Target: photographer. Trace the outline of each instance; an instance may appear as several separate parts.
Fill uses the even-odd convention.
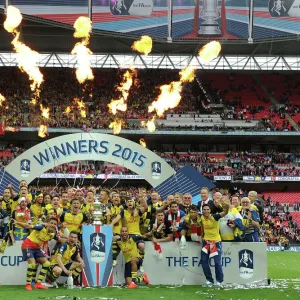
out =
[[[243,223],[245,227],[245,236],[243,240],[245,242],[259,242],[259,230],[260,226],[259,224],[260,220],[258,212],[251,207],[251,202],[249,198],[245,197],[241,199],[241,205],[242,205],[240,213],[243,219]]]

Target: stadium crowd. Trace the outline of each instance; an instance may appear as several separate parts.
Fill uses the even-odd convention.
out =
[[[152,241],[158,256],[160,252],[160,243],[165,242],[177,241],[183,250],[188,242],[202,243],[201,259],[203,271],[207,280],[206,285],[211,287],[214,283],[220,287],[224,281],[221,261],[222,249],[222,241],[256,242],[263,241],[284,244],[283,234],[287,234],[295,240],[299,240],[299,230],[288,216],[289,224],[284,227],[278,224],[283,220],[271,199],[267,199],[267,209],[265,214],[263,204],[255,191],[241,191],[232,195],[226,190],[209,190],[204,187],[200,190],[201,200],[196,204],[192,204],[192,196],[188,192],[183,194],[178,192],[162,200],[157,191],[143,188],[115,188],[110,190],[99,187],[89,186],[85,188],[43,187],[28,187],[27,182],[22,179],[19,191],[14,191],[12,185],[7,186],[1,197],[0,230],[0,252],[9,252],[10,246],[17,241],[22,241],[23,259],[28,262],[26,290],[31,290],[33,285],[39,289],[45,289],[49,286],[55,286],[57,278],[61,275],[71,277],[75,284],[80,285],[79,276],[84,268],[84,263],[80,255],[80,243],[83,224],[91,224],[95,219],[94,211],[96,201],[101,204],[101,223],[113,226],[113,266],[117,265],[117,257],[121,250],[128,249],[123,253],[125,260],[125,282],[129,288],[136,288],[139,282],[150,283],[143,267],[144,241]],[[215,260],[216,281],[213,279],[208,261],[211,256]],[[37,275],[37,266],[41,264],[41,270]]]
[[[6,68],[0,71],[0,92],[7,98],[0,107],[0,116],[7,126],[11,126],[15,128],[26,127],[38,127],[42,123],[46,123],[49,127],[56,128],[107,129],[114,117],[108,110],[107,106],[112,99],[117,99],[122,95],[116,90],[116,85],[121,82],[123,73],[116,70],[94,70],[95,78],[91,83],[81,86],[76,82],[73,69],[48,68],[42,69],[44,76],[44,82],[41,87],[40,102],[44,107],[50,107],[50,118],[46,119],[41,116],[40,105],[29,104],[33,96],[28,83],[28,78],[16,68]],[[215,113],[211,107],[211,102],[225,105],[221,114],[222,120],[257,120],[261,121],[262,127],[258,130],[277,131],[288,131],[293,129],[289,121],[285,119],[285,113],[290,113],[298,119],[299,113],[299,105],[292,104],[281,107],[271,105],[267,95],[262,94],[256,83],[248,80],[241,84],[234,84],[235,75],[231,74],[230,79],[225,87],[216,88],[204,75],[203,82],[206,93],[202,95],[197,82],[185,84],[182,93],[182,97],[179,106],[167,112],[181,114],[187,112],[208,112]],[[128,111],[116,114],[124,120],[123,128],[140,129],[139,125],[127,122],[128,119],[145,119],[149,114],[147,110],[149,104],[159,96],[159,86],[169,83],[173,80],[178,80],[178,72],[171,71],[139,70],[128,96]],[[86,118],[82,116],[73,98],[82,99],[86,105]],[[234,130],[239,128],[230,128],[219,126],[213,126],[213,130]],[[251,94],[248,99],[239,95],[243,93],[246,95],[250,90]],[[165,126],[157,126],[157,129],[173,129]],[[195,127],[195,130],[208,130],[204,127]],[[176,128],[187,130],[179,124]],[[218,83],[218,76],[213,81]],[[70,112],[65,111],[70,106]],[[246,130],[254,130],[250,128]]]
[[[299,176],[300,170],[295,164],[300,158],[299,152],[289,153],[282,153],[275,151],[268,151],[264,153],[260,153],[244,151],[228,151],[224,153],[192,152],[155,152],[163,158],[176,170],[186,165],[190,165],[194,167],[200,172],[206,176],[226,175],[237,176],[241,175],[246,176]],[[99,161],[79,161],[74,163],[62,164],[51,169],[46,173],[85,174],[89,174],[93,175],[98,174],[133,174],[131,170],[111,164],[106,164]],[[16,147],[12,145],[0,147],[0,167],[6,167],[12,160],[25,151],[23,147]]]

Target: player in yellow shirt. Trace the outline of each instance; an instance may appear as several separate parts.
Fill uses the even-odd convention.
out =
[[[144,271],[143,276],[138,276],[138,271],[142,263],[142,259],[136,244],[136,238],[130,236],[127,227],[122,227],[121,229],[120,236],[114,236],[113,240],[115,241],[122,252],[124,256],[125,260],[125,270],[124,275],[126,283],[128,288],[137,288],[136,283],[143,281],[148,285],[150,283],[148,277]]]
[[[60,207],[60,200],[58,196],[53,196],[52,201],[51,199],[51,204],[47,204],[45,208],[45,213],[47,216],[47,213],[49,210],[54,208],[56,210],[57,214],[57,215],[61,215],[63,211],[64,211],[62,207]]]
[[[221,287],[223,282],[224,278],[222,267],[222,257],[221,259],[222,251],[222,246],[220,232],[220,225],[218,221],[228,213],[230,203],[228,197],[222,197],[221,201],[223,212],[215,214],[211,214],[211,209],[208,203],[202,206],[202,213],[201,220],[203,228],[203,245],[201,253],[201,262],[202,266],[206,279],[206,286],[213,286],[214,282],[209,264],[209,259],[212,258],[214,259],[216,279],[216,285]]]
[[[12,197],[10,190],[11,189],[5,188],[3,192],[2,203],[2,209],[7,212],[7,213],[10,218],[12,211],[12,204],[14,208],[17,206],[18,200],[18,199],[13,200]],[[14,200],[14,205],[13,203]],[[0,208],[1,210],[1,206]]]
[[[80,250],[77,245],[78,241],[78,234],[76,231],[72,231],[69,235],[68,240],[54,249],[52,257],[50,262],[50,266],[47,277],[51,283],[57,283],[55,282],[59,276],[72,276],[76,282],[78,277],[82,271],[84,267],[84,263],[82,258],[80,256]]]
[[[145,247],[144,242],[141,237],[140,226],[140,221],[143,214],[147,209],[148,208],[145,197],[141,197],[140,200],[140,207],[136,209],[136,204],[134,199],[127,199],[126,204],[126,208],[120,211],[120,213],[112,220],[111,225],[113,226],[122,220],[123,225],[128,229],[129,235],[135,239],[139,250],[141,255],[144,256],[144,249]]]
[[[23,255],[23,260],[28,262],[28,265],[25,290],[32,290],[31,283],[32,279],[32,275],[36,273],[37,266],[36,262],[42,265],[35,288],[40,289],[46,289],[48,288],[41,284],[48,271],[50,264],[45,253],[41,249],[44,243],[50,240],[54,239],[60,241],[57,235],[57,228],[58,222],[56,218],[50,219],[46,225],[41,224],[33,226],[32,225],[22,224],[16,221],[13,221],[17,224],[25,226],[27,225],[28,228],[33,229],[31,233],[23,242],[21,247]]]
[[[88,221],[88,217],[83,213],[80,211],[81,204],[79,200],[75,198],[74,197],[71,201],[71,208],[69,212],[63,212],[60,217],[60,221],[61,223],[65,222],[69,232],[74,231],[78,232],[80,235],[81,231],[82,224]]]
[[[202,226],[201,217],[198,212],[198,209],[196,205],[190,205],[189,209],[189,213],[184,217],[183,225],[181,233],[180,231],[181,236],[185,236],[186,240],[186,241],[190,241],[201,242],[202,232]]]
[[[61,196],[60,202],[60,206],[63,210],[64,211],[68,211],[70,209],[70,205],[69,201],[68,194],[67,192],[63,192]]]
[[[32,218],[32,225],[36,225],[37,224],[39,220],[44,214],[45,210],[45,206],[43,202],[43,194],[38,194],[35,198],[35,200],[30,204],[28,206],[30,209],[31,214]]]
[[[94,191],[88,191],[86,194],[86,199],[85,197],[84,202],[81,207],[81,212],[85,213],[87,216],[91,216],[93,209],[94,211],[94,206],[95,196],[93,192]]]

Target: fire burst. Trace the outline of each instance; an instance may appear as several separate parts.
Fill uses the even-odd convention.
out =
[[[187,67],[187,68],[179,72],[180,77],[180,81],[174,81],[167,85],[160,86],[161,93],[156,100],[152,102],[148,109],[149,112],[153,112],[155,110],[158,116],[163,116],[163,114],[166,110],[174,108],[178,105],[181,99],[181,93],[184,82],[192,82],[194,79],[194,75],[195,69],[191,67]]]
[[[219,54],[221,50],[221,45],[219,42],[215,41],[211,41],[205,45],[199,50],[198,54],[202,63],[208,63],[217,57],[218,57]]]
[[[11,33],[15,32],[15,30],[20,24],[22,20],[22,16],[19,9],[15,7],[10,5],[7,9],[7,17],[4,23],[4,27],[7,32]]]
[[[83,83],[87,80],[93,80],[94,76],[91,67],[90,57],[93,53],[87,46],[89,42],[90,34],[92,27],[92,22],[89,18],[80,16],[75,22],[74,25],[75,30],[74,37],[83,39],[81,42],[77,43],[71,52],[72,55],[77,54],[77,59],[78,67],[76,71],[76,76],[79,83]]]
[[[139,141],[140,145],[146,148],[147,146],[145,141],[142,137]]]
[[[116,120],[110,123],[109,128],[112,129],[113,129],[113,134],[117,135],[118,134],[121,132],[123,121],[119,119],[116,119]]]
[[[0,92],[0,106],[1,108],[2,104],[6,99]]]
[[[142,36],[140,40],[134,42],[131,48],[134,50],[139,52],[145,55],[147,55],[151,52],[152,48],[152,38],[148,36],[144,35],[145,36]]]
[[[151,118],[153,119],[147,121],[146,123],[146,121],[142,121],[141,124],[142,127],[147,127],[148,131],[150,132],[154,132],[156,129],[155,121],[155,117]]]
[[[74,37],[77,38],[82,38],[89,39],[90,33],[92,29],[92,22],[88,17],[80,16],[75,22],[73,26],[75,30]]]
[[[49,119],[49,114],[50,108],[48,107],[43,107],[42,103],[41,105],[40,103],[40,108],[42,117],[46,118],[44,119]]]
[[[69,106],[65,109],[64,113],[68,115],[69,113],[70,115],[71,110],[70,106]]]
[[[79,98],[74,98],[75,104],[76,104],[78,109],[79,109],[81,117],[84,118],[86,118],[86,104],[82,101],[84,100],[80,100]]]
[[[39,137],[44,138],[49,135],[48,131],[48,127],[46,125],[42,125],[42,123],[39,128],[38,135]]]
[[[23,43],[19,41],[20,34],[16,29],[20,24],[22,20],[22,16],[19,10],[13,6],[9,6],[7,10],[7,17],[4,24],[4,28],[9,32],[14,34],[15,36],[12,42],[14,49],[17,54],[17,58],[18,66],[22,72],[24,72],[28,75],[30,80],[34,82],[30,85],[32,91],[36,91],[40,86],[43,81],[43,74],[40,72],[39,67],[36,66],[38,59],[39,53],[31,49]]]
[[[118,110],[123,112],[127,110],[127,104],[126,102],[129,95],[129,91],[134,81],[132,76],[136,75],[136,71],[134,70],[127,70],[123,76],[123,80],[120,84],[120,86],[116,89],[121,92],[122,95],[120,99],[116,100],[112,100],[110,104],[108,104],[109,109],[114,115],[116,114]]]

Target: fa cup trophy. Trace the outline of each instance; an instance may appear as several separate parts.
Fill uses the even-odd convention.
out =
[[[218,0],[203,0],[203,8],[201,14],[201,18],[205,20],[204,21],[200,26],[200,30],[198,32],[199,35],[221,35],[221,31],[219,25],[216,21],[220,16],[220,14],[218,11]]]
[[[100,196],[96,196],[96,201],[95,199],[93,206],[94,204],[94,210],[92,214],[93,216],[93,225],[103,225],[103,222],[101,220],[104,216],[105,218],[106,210],[106,205],[100,202],[99,197]]]

